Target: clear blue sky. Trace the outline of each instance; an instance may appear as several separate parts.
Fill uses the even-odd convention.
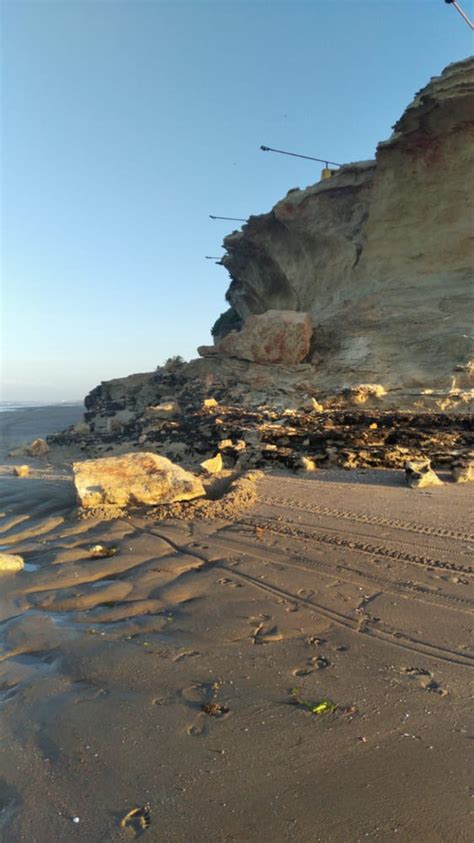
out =
[[[345,162],[373,157],[377,142],[386,137],[415,92],[449,63],[466,57],[473,48],[469,30],[458,14],[441,0],[262,0],[100,0],[2,0],[3,158],[2,318],[3,398],[9,400],[55,400],[80,398],[101,380],[153,369],[171,355],[196,356],[196,345],[210,342],[209,328],[226,306],[227,272],[203,256],[221,254],[222,239],[234,224],[209,220],[209,213],[241,217],[267,211],[290,188],[318,181],[320,165],[258,151],[261,143]],[[461,5],[473,16],[473,0],[461,0]]]

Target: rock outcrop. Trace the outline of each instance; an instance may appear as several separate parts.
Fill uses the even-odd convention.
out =
[[[222,261],[233,279],[226,297],[242,319],[276,308],[310,312],[314,326],[311,360],[316,364],[318,389],[330,391],[367,382],[381,383],[399,406],[410,406],[413,394],[429,390],[458,398],[458,405],[472,396],[474,287],[473,283],[474,145],[474,59],[453,64],[420,91],[395,126],[392,137],[379,145],[375,161],[345,165],[331,178],[303,190],[293,190],[267,214],[251,218],[241,231],[229,235],[224,242],[227,253]]]

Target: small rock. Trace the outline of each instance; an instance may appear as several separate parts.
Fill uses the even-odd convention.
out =
[[[15,466],[13,469],[13,473],[15,476],[22,477],[27,477],[29,474],[29,466],[27,465],[23,465],[19,466]]]
[[[42,456],[46,455],[49,451],[49,447],[46,441],[42,438],[38,438],[26,447],[26,452],[31,456]]]
[[[207,409],[212,409],[218,406],[218,401],[214,398],[207,398],[209,399],[205,399],[203,403],[203,407]]]
[[[438,486],[443,485],[442,481],[431,468],[431,464],[429,459],[414,461],[407,461],[405,465],[406,483],[411,488],[424,488],[432,486]]]
[[[174,401],[166,401],[156,405],[147,407],[145,411],[145,415],[153,418],[164,419],[173,418],[178,415],[180,411],[178,404]]]
[[[469,482],[474,480],[474,460],[464,460],[460,459],[452,463],[451,470],[453,481],[457,483],[462,483]]]
[[[233,447],[233,443],[231,439],[222,439],[218,444],[218,449],[221,450],[225,450]]]
[[[223,463],[221,453],[219,453],[214,457],[206,460],[201,463],[200,466],[203,470],[210,474],[219,473],[223,468]]]
[[[297,466],[298,469],[305,472],[312,472],[316,470],[317,466],[314,460],[305,456],[301,456],[298,461]]]
[[[365,404],[369,399],[380,399],[386,396],[386,390],[382,385],[370,383],[368,384],[360,384],[354,387],[350,387],[347,391],[353,403],[357,405]]]
[[[24,561],[22,557],[18,555],[14,555],[10,554],[0,553],[0,573],[15,573],[22,570],[24,567]]]
[[[246,443],[242,440],[238,440],[234,442],[230,439],[225,439],[218,442],[218,448],[221,451],[230,449],[238,452],[246,449]]]

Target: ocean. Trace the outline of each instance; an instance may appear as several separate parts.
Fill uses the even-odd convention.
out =
[[[21,402],[5,401],[0,401],[0,413],[7,412],[45,407],[70,407],[81,406],[83,402],[81,401],[70,401],[52,402],[54,401],[45,402],[25,401]]]

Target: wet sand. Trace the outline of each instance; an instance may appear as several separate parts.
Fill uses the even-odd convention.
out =
[[[1,633],[0,694],[2,755],[0,762],[0,825],[2,840],[31,842],[149,840],[158,843],[281,841],[336,843],[371,840],[428,843],[471,840],[472,702],[473,551],[472,486],[452,484],[417,492],[406,489],[401,471],[319,471],[306,478],[275,472],[257,482],[257,502],[229,518],[160,521],[138,514],[110,521],[77,520],[69,464],[50,464],[48,458],[36,461],[29,479],[10,476],[12,460],[5,459],[0,476],[1,548],[24,555],[28,570],[1,580]],[[90,548],[99,542],[117,549],[109,558],[94,558]],[[310,709],[326,698],[337,708],[318,715]],[[122,819],[134,807],[146,810],[124,824]]]

